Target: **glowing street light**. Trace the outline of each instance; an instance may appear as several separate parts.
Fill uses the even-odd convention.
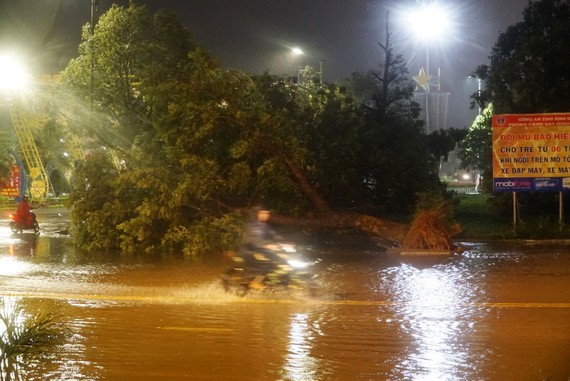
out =
[[[409,25],[415,39],[425,45],[426,53],[426,75],[430,75],[429,43],[442,39],[450,34],[451,24],[451,14],[449,10],[441,6],[436,2],[430,2],[428,3],[422,3],[416,8],[409,10],[406,14],[406,25]]]
[[[295,56],[303,55],[305,54],[303,50],[301,48],[297,47],[293,47],[292,49],[291,47],[291,53]]]
[[[0,56],[0,91],[7,92],[20,92],[25,91],[30,82],[30,76],[21,61],[14,54],[2,53]]]
[[[25,102],[11,100],[13,95],[27,95],[28,88],[32,83],[32,78],[26,69],[22,61],[20,61],[16,55],[5,53],[0,53],[0,92],[8,107],[12,122],[13,127],[16,134],[22,156],[26,164],[27,170],[27,176],[30,180],[28,190],[31,196],[31,200],[46,201],[49,190],[49,177],[46,172],[30,129],[37,124],[39,119],[29,115]]]
[[[314,56],[307,54],[299,47],[292,47],[291,50],[291,54],[293,57],[304,56],[309,56],[314,58]],[[323,66],[324,60],[320,60],[319,63],[319,71],[318,73],[321,86],[323,83]],[[297,83],[300,83],[301,71],[301,66],[297,65]]]
[[[412,34],[415,41],[425,46],[425,68],[421,67],[419,74],[413,78],[417,83],[417,88],[423,88],[425,92],[425,122],[427,131],[431,132],[432,128],[430,114],[430,86],[435,85],[439,90],[440,79],[439,70],[437,76],[432,76],[430,70],[430,43],[441,39],[448,36],[451,31],[451,21],[452,15],[449,9],[442,6],[436,1],[425,0],[423,1],[418,1],[418,5],[411,9],[407,9],[401,12],[401,18],[405,22],[405,26]]]
[[[409,15],[408,20],[417,39],[429,42],[442,37],[448,32],[450,15],[446,9],[441,7],[436,3],[421,4],[420,7],[411,11]]]

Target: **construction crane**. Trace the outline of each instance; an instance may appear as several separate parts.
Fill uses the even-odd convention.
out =
[[[45,116],[30,112],[25,106],[15,105],[10,105],[10,115],[19,145],[21,158],[25,164],[27,171],[29,184],[30,198],[31,202],[46,203],[50,187],[50,182],[33,137],[32,129],[41,127],[47,120]]]
[[[7,106],[19,146],[19,156],[25,168],[28,189],[30,200],[39,203],[45,203],[52,188],[49,177],[35,142],[34,134],[43,128],[50,119],[45,111],[50,109],[53,98],[52,89],[58,80],[57,76],[45,76],[38,82],[33,96],[25,98],[13,97],[16,93],[25,93],[25,82],[29,81],[28,75],[21,68],[19,64],[12,56],[0,54],[0,97],[7,96],[2,106]],[[80,160],[85,158],[86,153],[83,148],[79,137],[71,131],[67,131],[66,142],[73,157]],[[112,161],[117,170],[121,170],[121,164],[114,150],[109,148],[109,154]],[[71,171],[67,171],[66,176],[68,180],[71,176]],[[58,119],[58,123],[66,124],[65,120]],[[94,0],[93,5],[98,3]]]
[[[9,110],[12,122],[19,144],[21,156],[26,166],[29,182],[30,197],[31,201],[44,202],[46,201],[49,189],[49,180],[36,146],[31,129],[44,123],[47,119],[39,114],[29,111],[28,106],[18,97],[14,98],[14,95],[23,91],[29,81],[29,75],[15,54],[5,53],[0,54],[0,94],[2,98],[2,103],[6,105]]]

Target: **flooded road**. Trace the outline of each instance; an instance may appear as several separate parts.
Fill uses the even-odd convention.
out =
[[[319,275],[319,294],[313,297],[281,293],[249,295],[243,298],[225,294],[218,282],[218,275],[229,263],[226,257],[191,260],[180,258],[138,258],[109,255],[82,255],[68,244],[66,216],[54,211],[38,212],[42,232],[38,238],[28,234],[12,235],[5,220],[0,221],[0,290],[4,301],[23,298],[37,304],[56,301],[70,329],[69,337],[50,355],[49,361],[36,365],[28,380],[515,380],[570,380],[570,244],[491,243],[463,243],[466,252],[446,258],[418,258],[389,255],[374,246],[356,242],[304,247],[309,259],[321,259],[314,269]]]

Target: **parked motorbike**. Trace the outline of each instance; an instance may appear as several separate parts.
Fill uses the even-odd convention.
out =
[[[32,216],[32,220],[31,224],[25,224],[19,221],[18,220],[16,214],[11,214],[10,217],[11,220],[9,224],[11,230],[15,233],[21,233],[25,230],[32,230],[35,234],[39,233],[40,228],[35,214],[31,212]]]
[[[261,247],[247,247],[240,252],[233,255],[232,260],[236,263],[221,275],[222,283],[225,290],[239,296],[244,296],[251,290],[274,291],[284,290],[305,291],[311,296],[316,292],[315,276],[309,269],[316,262],[309,262],[300,256],[294,245],[279,243],[265,245]]]

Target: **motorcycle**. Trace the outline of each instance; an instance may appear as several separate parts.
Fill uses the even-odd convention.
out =
[[[26,224],[19,221],[16,214],[11,214],[10,217],[11,220],[9,224],[11,230],[15,233],[21,233],[25,230],[32,230],[35,234],[39,233],[40,228],[36,217],[35,213],[31,213],[32,217],[32,221],[30,224]]]
[[[304,291],[313,296],[316,290],[315,275],[310,271],[310,267],[316,263],[304,260],[298,253],[294,245],[278,243],[256,247],[250,246],[232,256],[234,265],[221,274],[222,285],[227,292],[240,296],[245,296],[250,290],[275,291],[283,290],[292,291]]]

